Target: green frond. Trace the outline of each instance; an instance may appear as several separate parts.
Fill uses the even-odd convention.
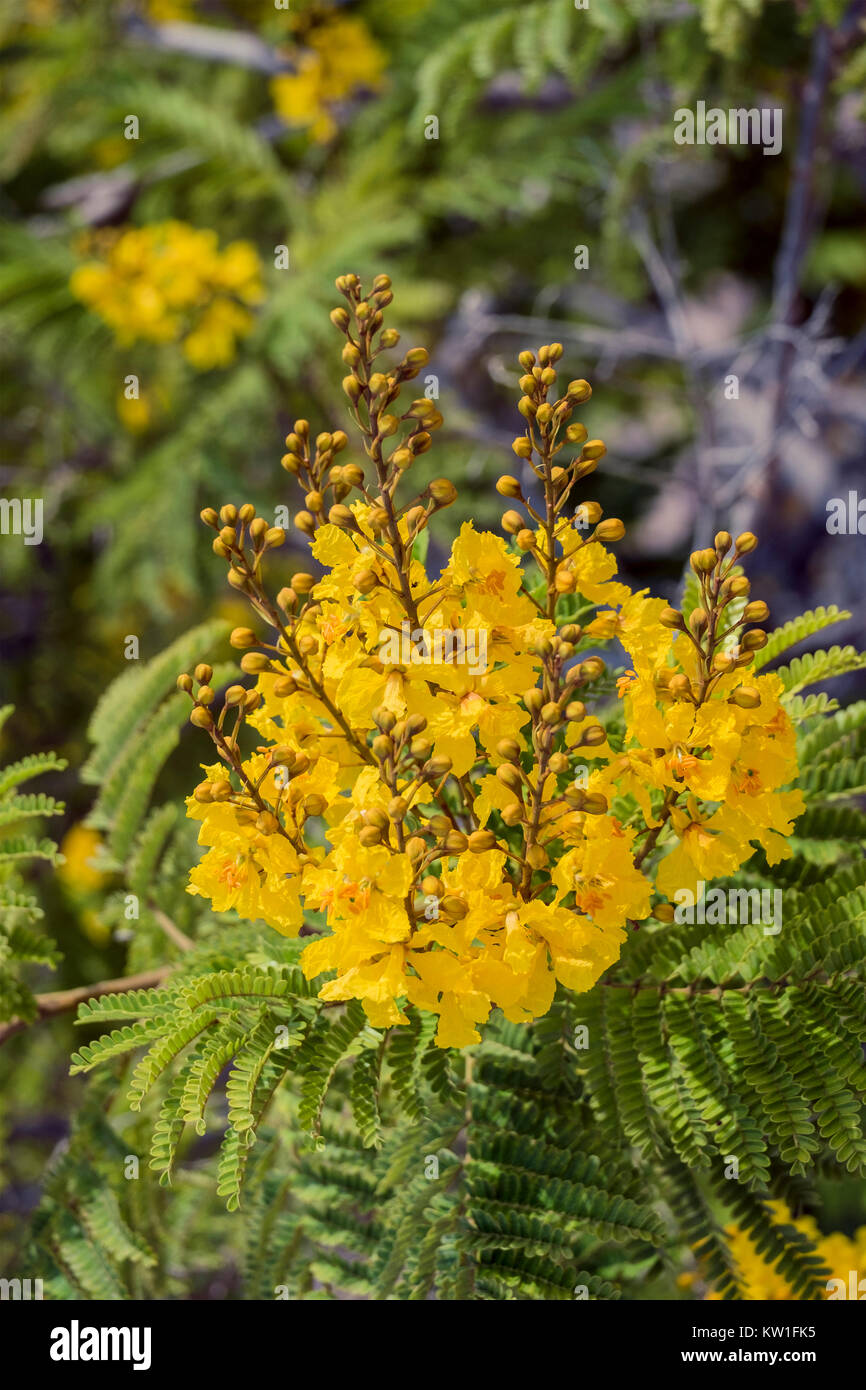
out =
[[[187,632],[150,661],[130,663],[128,669],[107,689],[95,708],[87,731],[94,748],[81,773],[83,781],[99,784],[108,777],[123,754],[130,739],[155,710],[164,697],[174,688],[177,675],[198,661],[206,660],[224,644],[230,625],[221,620],[210,620]]]
[[[781,677],[785,691],[785,701],[809,686],[866,668],[866,654],[857,652],[853,645],[843,647],[838,646],[793,658],[789,665],[778,668],[777,674]]]
[[[772,661],[789,648],[806,640],[829,625],[850,619],[852,614],[833,605],[808,611],[769,633],[767,644],[754,655],[752,666],[757,671]]]

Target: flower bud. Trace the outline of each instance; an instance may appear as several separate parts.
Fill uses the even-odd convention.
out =
[[[212,508],[205,508],[200,513],[201,520],[207,525],[215,529],[218,525],[219,520],[218,513]]]
[[[592,725],[583,732],[579,741],[580,746],[595,747],[605,742],[607,736],[604,728],[599,725]]]
[[[309,511],[303,510],[295,514],[293,519],[295,527],[303,533],[312,536],[315,532],[315,519]]]
[[[190,676],[186,673],[182,673],[177,678],[177,688],[181,691],[188,694],[192,692],[193,682]]]
[[[498,742],[496,749],[496,754],[507,762],[515,764],[519,762],[521,754],[521,747],[515,739],[511,738],[506,738]]]
[[[208,710],[200,706],[196,706],[192,710],[189,717],[191,723],[197,727],[204,729],[209,729],[214,725],[213,717]]]
[[[548,856],[546,851],[540,844],[535,844],[530,846],[526,853],[526,859],[530,866],[535,871],[539,871],[548,867]]]
[[[532,443],[526,435],[515,438],[512,444],[512,451],[519,457],[528,460],[532,454]]]
[[[524,519],[520,513],[515,510],[508,510],[501,516],[501,524],[503,529],[510,534],[516,534],[524,529]]]
[[[769,618],[770,612],[768,605],[763,600],[757,600],[747,604],[742,615],[743,621],[748,623],[753,622],[761,622],[765,621]]]
[[[439,780],[445,776],[450,772],[452,765],[452,760],[445,755],[437,755],[429,760],[422,768],[422,775],[428,780]]]
[[[567,390],[567,397],[574,403],[581,403],[589,399],[592,394],[592,389],[589,383],[583,379],[578,379],[569,383]]]
[[[752,532],[743,532],[736,538],[735,545],[736,551],[740,554],[746,554],[751,552],[757,547],[758,539]]]
[[[660,612],[659,619],[660,624],[670,629],[683,631],[685,627],[684,619],[682,613],[672,607],[667,607]]]
[[[717,556],[715,550],[707,548],[692,552],[690,559],[690,564],[694,572],[699,575],[711,573],[717,564]]]
[[[594,533],[594,537],[604,542],[616,542],[625,535],[625,526],[621,519],[615,518],[609,518],[600,522]]]
[[[522,497],[522,489],[519,481],[511,475],[503,475],[496,481],[496,489],[499,494],[503,496],[517,499]]]
[[[433,479],[426,490],[438,506],[447,506],[452,504],[457,496],[457,490],[450,480],[443,478]]]
[[[596,461],[600,460],[607,452],[605,444],[599,439],[589,440],[583,444],[580,457],[581,461],[589,460]]]
[[[719,531],[714,538],[714,545],[717,552],[723,555],[729,551],[733,542],[730,532],[725,531]]]
[[[740,645],[741,649],[744,653],[751,653],[763,648],[767,643],[768,640],[767,633],[761,629],[755,628],[745,633],[742,638]]]
[[[734,691],[730,697],[729,702],[734,704],[743,709],[753,709],[758,707],[761,702],[760,692],[754,686],[741,686]]]
[[[468,906],[465,900],[455,895],[447,895],[440,900],[440,912],[448,917],[460,920],[468,914]]]
[[[248,674],[256,674],[270,670],[270,661],[264,654],[256,652],[246,652],[241,659],[240,665],[242,670]]]
[[[468,838],[468,847],[471,852],[478,853],[488,851],[496,847],[496,837],[493,832],[487,829],[478,829],[470,834]]]
[[[445,848],[448,853],[452,855],[459,855],[466,851],[468,847],[468,840],[467,836],[458,830],[451,829],[445,837]]]
[[[521,787],[522,783],[521,775],[516,766],[509,762],[500,765],[496,770],[496,777],[503,785],[514,791],[519,791]]]

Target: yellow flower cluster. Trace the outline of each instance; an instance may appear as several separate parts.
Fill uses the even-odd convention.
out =
[[[107,244],[102,258],[84,263],[72,273],[71,292],[112,327],[119,344],[126,346],[140,339],[158,343],[180,341],[187,360],[199,371],[228,365],[235,357],[237,341],[250,333],[254,322],[247,306],[258,303],[263,297],[262,266],[254,246],[244,241],[231,242],[221,252],[216,234],[208,229],[196,229],[176,220],[124,230]]]
[[[827,1299],[859,1298],[860,1294],[851,1290],[851,1275],[853,1271],[855,1286],[866,1273],[866,1226],[860,1227],[851,1238],[839,1232],[823,1234],[812,1217],[794,1218],[784,1202],[774,1202],[769,1205],[778,1224],[791,1224],[812,1242],[835,1283],[828,1283]],[[742,1296],[748,1301],[788,1301],[798,1299],[788,1280],[759,1254],[749,1233],[732,1224],[725,1231],[730,1250],[737,1264],[744,1287]],[[688,1272],[677,1280],[682,1288],[692,1288],[700,1279],[700,1272]],[[711,1290],[704,1295],[708,1301],[718,1300],[723,1296]]]
[[[325,12],[311,27],[303,14],[296,19],[298,48],[293,53],[296,71],[275,77],[270,86],[276,112],[290,125],[307,128],[313,139],[323,143],[333,138],[338,129],[332,112],[336,104],[362,89],[374,91],[381,87],[386,58],[384,52],[372,37],[361,18],[340,13]]]
[[[439,576],[429,576],[419,554],[430,519],[457,496],[452,482],[440,477],[406,503],[397,490],[443,420],[434,402],[422,397],[399,411],[399,392],[428,359],[416,348],[387,370],[376,362],[399,338],[382,320],[392,296],[388,276],[377,277],[368,296],[352,274],[337,280],[348,304],[331,315],[344,336],[345,390],[372,469],[337,461],[349,441],[343,430],[311,437],[307,421],[296,421],[282,463],[304,485],[305,507],[293,518],[322,574],[301,572],[272,600],[262,580],[264,556],[286,539],[248,504],[203,512],[232,585],[273,629],[267,640],[239,627],[231,637],[256,687],[230,686],[218,715],[207,665],[178,680],[194,701],[191,721],[211,734],[218,756],[187,803],[207,852],[191,874],[190,892],[295,935],[305,920],[321,931],[302,953],[307,977],[328,976],[319,993],[326,1002],[359,999],[374,1027],[406,1024],[410,1008],[437,1013],[440,1047],[471,1045],[494,1006],[519,1023],[547,1012],[557,985],[588,991],[618,958],[629,926],[649,917],[671,921],[673,891],[738,868],[760,843],[772,860],[782,856],[800,795],[780,790],[796,771],[792,732],[774,675],[749,679],[747,668],[767,635],[743,626],[767,615],[766,604],[743,605],[749,587],[736,562],[757,542],[719,532],[714,547],[691,557],[701,602],[688,617],[616,580],[617,564],[606,544],[625,529],[592,501],[568,515],[572,487],[595,469],[605,447],[569,418],[592,391],[581,379],[552,401],[560,344],[521,354],[524,432],[513,444],[536,491],[507,474],[496,488],[515,504],[501,519],[511,542],[464,523]],[[617,638],[632,661],[617,698],[597,649]],[[259,737],[255,752],[244,754],[239,741],[246,725]],[[623,705],[625,735],[612,733]],[[586,706],[595,699],[606,724]]]

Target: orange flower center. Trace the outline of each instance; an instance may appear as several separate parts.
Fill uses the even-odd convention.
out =
[[[763,790],[763,786],[760,775],[755,769],[750,768],[741,774],[735,784],[738,791],[750,796],[756,796]]]
[[[498,597],[503,595],[506,576],[505,571],[499,570],[493,570],[488,573],[481,582],[480,587],[482,592]]]
[[[245,883],[248,875],[248,866],[245,861],[234,858],[227,858],[219,875],[219,880],[227,886],[230,891],[235,891]]]

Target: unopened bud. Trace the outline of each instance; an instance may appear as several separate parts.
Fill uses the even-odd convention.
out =
[[[768,605],[763,600],[757,600],[747,604],[742,615],[743,621],[748,622],[761,622],[765,621],[769,618],[770,612]]]
[[[742,686],[733,692],[730,698],[730,702],[743,709],[752,709],[756,708],[760,705],[761,699],[759,691],[755,687],[749,686]]]

